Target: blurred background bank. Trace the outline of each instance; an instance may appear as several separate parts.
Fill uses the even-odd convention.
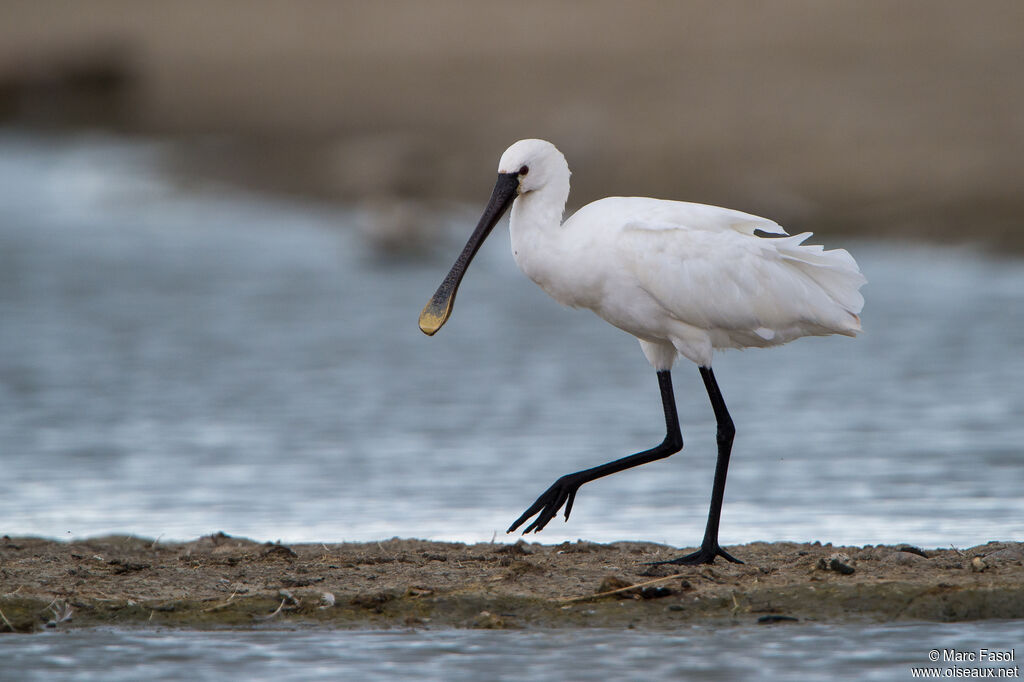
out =
[[[182,0],[174,3],[125,0],[2,0],[0,9],[0,122],[50,130],[100,129],[173,141],[164,163],[186,182],[222,181],[256,189],[363,204],[376,212],[379,243],[397,245],[431,224],[427,214],[448,200],[478,202],[486,197],[499,153],[523,136],[549,138],[566,154],[574,173],[570,209],[605,195],[646,195],[722,204],[775,218],[795,230],[982,242],[1020,248],[1024,171],[1023,5],[1015,0],[931,0],[836,2],[638,2],[521,0],[517,2],[269,0]]]

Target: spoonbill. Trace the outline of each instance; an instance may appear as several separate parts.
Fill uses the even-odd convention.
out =
[[[774,221],[734,210],[702,204],[635,197],[610,197],[590,203],[562,223],[571,175],[565,158],[551,142],[528,138],[512,144],[499,159],[497,180],[483,215],[455,263],[419,316],[419,327],[426,335],[434,335],[450,317],[458,288],[473,257],[511,204],[510,230],[512,253],[519,268],[555,300],[566,306],[590,309],[604,320],[636,337],[658,380],[667,432],[664,441],[652,448],[559,478],[508,528],[512,532],[536,515],[523,532],[540,532],[564,505],[567,521],[579,487],[593,480],[673,455],[684,447],[669,373],[679,354],[697,364],[717,422],[717,459],[705,535],[698,551],[662,563],[691,565],[713,563],[716,557],[742,564],[720,547],[718,537],[725,484],[735,429],[712,369],[713,349],[777,346],[803,336],[841,334],[854,337],[861,329],[859,314],[865,302],[858,289],[867,282],[849,252],[802,244],[812,233],[790,235]]]

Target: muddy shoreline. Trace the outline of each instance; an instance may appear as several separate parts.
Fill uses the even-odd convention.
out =
[[[670,628],[689,623],[750,624],[757,623],[935,621],[1024,618],[1024,543],[994,542],[973,548],[925,549],[907,546],[834,547],[830,544],[757,543],[727,548],[747,563],[695,567],[653,566],[644,563],[676,557],[684,550],[649,543],[465,544],[396,539],[374,543],[267,545],[218,533],[185,543],[168,543],[135,537],[115,536],[70,542],[4,536],[0,542],[0,633],[101,626],[133,627],[248,628],[309,625],[341,628],[450,627],[483,628],[563,627],[629,627]]]

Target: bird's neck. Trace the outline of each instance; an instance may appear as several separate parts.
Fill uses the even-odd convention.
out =
[[[510,223],[512,231],[528,232],[535,231],[552,231],[560,227],[569,191],[568,177],[563,180],[549,181],[543,188],[520,195],[513,204],[511,212]]]
[[[510,233],[513,256],[520,269],[532,280],[554,296],[552,287],[558,276],[558,266],[563,250],[562,217],[568,193],[568,181],[563,188],[553,187],[549,184],[543,188],[519,196],[513,204],[510,219]]]

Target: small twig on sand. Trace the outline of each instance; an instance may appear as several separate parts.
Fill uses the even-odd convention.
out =
[[[4,614],[2,610],[0,610],[0,618],[3,622],[13,633],[17,631]]]
[[[223,608],[229,605],[234,598],[238,594],[236,589],[229,597],[226,602],[207,608],[202,610],[202,612],[209,612]]]
[[[46,623],[47,627],[55,627],[61,623],[72,620],[73,610],[67,602],[59,598],[54,598],[44,611],[48,610],[52,614],[53,618]]]
[[[604,592],[594,594],[575,597],[563,597],[556,599],[556,601],[569,603],[586,601],[603,597],[639,588],[659,582],[676,578],[681,578],[685,574],[679,573],[673,575],[656,578],[648,581]]]
[[[268,620],[274,617],[280,613],[288,600],[287,598],[283,598],[281,603],[274,612],[268,615],[264,616],[259,616],[257,617],[263,620]]]

